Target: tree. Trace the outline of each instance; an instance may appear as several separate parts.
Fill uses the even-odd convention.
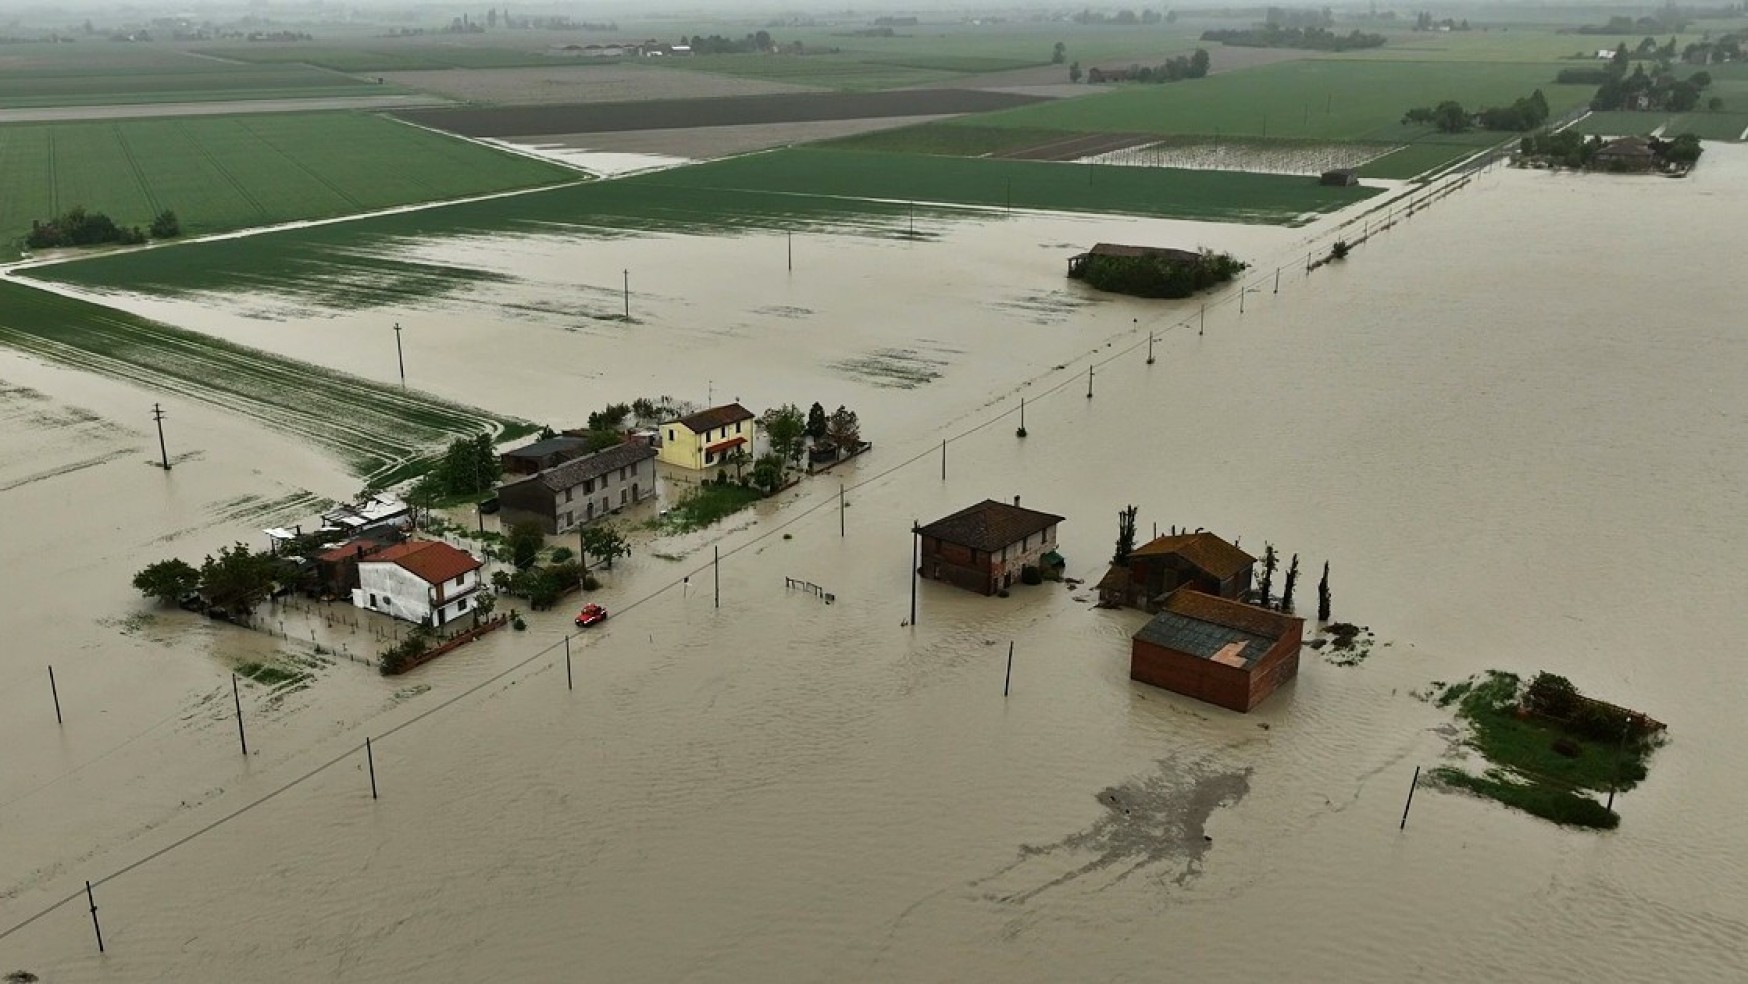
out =
[[[173,238],[179,236],[181,231],[179,221],[175,213],[170,210],[165,210],[154,217],[150,225],[150,233],[153,238]]]
[[[238,542],[232,547],[220,549],[217,556],[206,557],[200,570],[201,592],[208,602],[230,614],[247,615],[269,595],[283,567],[272,555],[251,552],[245,544]]]
[[[1072,84],[1080,82],[1083,76],[1083,71],[1078,60],[1069,65],[1069,78]]]
[[[808,412],[805,432],[807,436],[815,441],[821,441],[826,438],[828,426],[828,419],[827,414],[822,405],[817,401],[812,404]]]
[[[506,539],[510,550],[512,562],[517,568],[526,568],[532,565],[545,545],[544,531],[538,523],[533,521],[524,521],[512,525]]]
[[[723,454],[722,459],[724,464],[733,466],[735,470],[735,476],[737,480],[741,478],[743,467],[751,461],[751,456],[744,445],[740,445]]]
[[[806,418],[794,404],[785,404],[766,411],[760,421],[770,442],[771,452],[783,460],[799,462],[803,448],[802,438],[806,430]]]
[[[830,416],[828,423],[828,438],[838,449],[840,455],[847,450],[854,450],[860,441],[859,422],[856,413],[841,406]]]
[[[758,458],[753,467],[751,478],[752,483],[769,494],[774,494],[783,486],[784,464],[782,458],[775,454],[769,453]]]
[[[1066,59],[1066,44],[1061,41],[1054,43],[1051,60],[1051,64],[1062,64]]]
[[[629,556],[630,549],[625,539],[615,527],[609,524],[584,527],[580,535],[582,556],[585,566],[591,556],[602,562],[606,568],[611,571],[613,560],[617,557]]]
[[[201,576],[199,571],[182,560],[174,558],[149,565],[134,576],[132,585],[147,597],[155,599],[165,604],[174,604],[199,588]]]
[[[1135,525],[1138,508],[1132,505],[1119,511],[1119,531],[1112,563],[1116,565],[1123,565],[1127,563],[1134,549],[1135,543]]]
[[[1206,76],[1210,67],[1210,56],[1205,49],[1197,48],[1190,59],[1187,77],[1192,78],[1201,78]]]
[[[1611,69],[1623,75],[1628,67],[1629,57],[1628,49],[1623,41],[1617,47],[1611,59]]]
[[[1259,584],[1259,588],[1263,605],[1267,605],[1271,596],[1274,575],[1278,567],[1278,557],[1272,544],[1265,542],[1265,554],[1261,561],[1263,570]]]
[[[1321,622],[1328,622],[1331,615],[1331,603],[1329,583],[1329,563],[1326,561],[1318,588],[1319,601],[1317,618]]]
[[[1451,133],[1462,132],[1470,127],[1470,117],[1460,104],[1454,101],[1448,100],[1437,105],[1433,110],[1433,125],[1442,132]]]
[[[1280,608],[1284,612],[1290,614],[1294,611],[1294,595],[1299,572],[1299,556],[1295,553],[1292,557],[1285,578]]]
[[[1707,101],[1707,108],[1713,112],[1718,112],[1722,110],[1724,106],[1724,102],[1722,98],[1713,96]]]

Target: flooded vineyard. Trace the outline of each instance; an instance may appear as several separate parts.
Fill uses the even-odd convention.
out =
[[[563,611],[541,613],[398,679],[343,660],[318,665],[294,693],[245,688],[250,755],[239,754],[227,673],[291,642],[150,609],[125,584],[145,561],[209,551],[311,501],[349,496],[356,480],[314,450],[188,399],[169,402],[181,465],[152,469],[141,394],[118,382],[0,355],[5,556],[29,575],[12,581],[0,727],[0,933],[0,963],[55,982],[246,979],[267,964],[284,979],[892,980],[1733,980],[1748,975],[1748,796],[1728,749],[1743,690],[1718,671],[1747,625],[1730,573],[1748,545],[1742,285],[1717,266],[1748,218],[1748,150],[1719,146],[1688,181],[1497,171],[1307,276],[1351,214],[1296,230],[1060,216],[968,217],[916,238],[797,236],[791,273],[784,236],[458,239],[408,246],[404,256],[489,273],[422,302],[345,311],[274,293],[121,300],[126,309],[352,374],[393,380],[392,322],[405,327],[409,383],[451,400],[557,426],[638,394],[852,406],[877,450],[712,531],[642,547],[603,580],[612,619],[573,640],[567,690]],[[1300,676],[1250,715],[1237,715],[1128,681],[1128,639],[1144,616],[1092,606],[1126,504],[1142,525],[1202,527],[1331,567],[1335,616],[1367,626],[1376,642],[1356,666],[1307,650]],[[1411,693],[1489,669],[1553,672],[1668,723],[1671,738],[1607,835],[1567,830],[1471,796],[1421,789],[1405,832],[1397,829],[1412,772],[1451,753],[1450,716]],[[922,581],[911,624],[910,528],[982,498],[1058,512],[1068,578],[993,599]],[[1230,293],[1200,321],[1198,302],[1143,303],[1079,291],[1062,278],[1067,255],[1097,240],[1217,247],[1253,261],[1242,304]],[[108,954],[97,954],[83,893],[94,880]],[[56,728],[43,666],[55,662],[68,722]],[[382,798],[373,801],[361,745],[370,736]],[[836,602],[785,588],[785,577],[824,586]],[[108,439],[73,448],[100,420]]]

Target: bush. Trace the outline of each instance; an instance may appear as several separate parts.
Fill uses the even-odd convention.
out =
[[[383,651],[379,657],[379,670],[384,675],[393,675],[403,672],[410,667],[413,661],[423,654],[431,647],[432,635],[429,629],[421,625],[413,630],[409,635],[398,644]]]
[[[552,552],[551,559],[555,564],[561,564],[572,560],[575,555],[574,551],[568,547],[559,547]]]
[[[1162,255],[1123,256],[1089,255],[1070,274],[1098,289],[1133,296],[1170,299],[1183,298],[1230,280],[1248,265],[1228,254],[1218,254],[1205,250],[1193,261]]]
[[[1567,678],[1542,671],[1534,678],[1525,694],[1524,703],[1530,710],[1553,718],[1565,719],[1572,716],[1579,703],[1579,695],[1575,686]]]
[[[1043,578],[1039,568],[1031,565],[1022,566],[1021,579],[1022,583],[1028,585],[1041,585]]]
[[[583,591],[594,591],[599,589],[601,585],[598,579],[591,573],[583,574],[582,585]]]
[[[1346,259],[1351,249],[1351,245],[1344,240],[1338,240],[1333,245],[1331,249],[1331,258],[1338,260]]]
[[[174,238],[181,234],[179,219],[173,211],[165,210],[154,217],[150,226],[150,233],[153,238]]]

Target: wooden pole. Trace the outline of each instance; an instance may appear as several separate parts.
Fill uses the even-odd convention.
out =
[[[232,673],[233,691],[241,748],[244,755],[248,754],[243,716],[240,701],[240,693],[237,676]]]
[[[153,409],[153,418],[156,424],[160,445],[162,467],[166,472],[172,467],[168,461],[162,422],[165,416],[165,412],[161,408],[160,404],[155,403]],[[398,333],[397,335],[397,346],[398,344]]]
[[[1403,815],[1399,826],[1399,830],[1405,829],[1406,822],[1409,814],[1415,789],[1418,783],[1418,778],[1421,770],[1420,766],[1416,765],[1414,776],[1405,804]]]
[[[570,641],[571,637],[567,634],[564,639],[565,647],[565,660],[567,679],[567,690],[574,690],[574,683]]]
[[[1274,287],[1273,291],[1276,295],[1279,293],[1280,273],[1280,266],[1275,270]]]
[[[920,570],[920,527],[913,518],[913,552],[911,586],[911,604],[909,625],[915,627],[917,619],[917,606],[918,578]]]
[[[400,382],[404,388],[406,381],[404,365],[404,352],[402,347],[401,334],[402,329],[399,323],[396,322],[393,329],[395,333],[397,352],[397,362],[399,370]]]
[[[947,477],[947,441],[944,439],[941,446],[941,478],[944,482]]]
[[[100,953],[106,952],[97,912],[98,908],[95,903],[93,889],[91,883],[88,879],[85,883],[89,907]]]
[[[630,317],[629,310],[629,272],[627,268],[623,272],[624,319],[628,321]]]
[[[720,555],[719,546],[713,545],[713,573],[714,595],[714,607],[720,609]]]
[[[365,743],[365,748],[367,756],[367,764],[371,787],[372,796],[373,800],[379,799],[371,740],[367,735]]]
[[[1086,395],[1088,399],[1092,399],[1094,394],[1093,391],[1094,367],[1089,364],[1088,375],[1088,389]]]
[[[1203,335],[1205,330],[1205,325],[1206,303],[1201,305],[1199,318],[1198,335],[1199,337]]]
[[[1007,663],[1006,673],[1004,677],[1004,698],[1009,695],[1011,680],[1011,674],[1014,652],[1014,642],[1010,641]]]
[[[52,696],[58,725],[63,724],[62,713],[58,698],[58,689],[56,683],[55,675],[51,664],[48,668]]]
[[[786,234],[787,238],[787,252],[788,256],[787,261],[788,269],[791,273],[793,270],[793,233],[791,231]]]
[[[1146,364],[1149,365],[1155,364],[1154,349],[1154,332],[1150,330],[1148,345],[1148,355]]]
[[[840,516],[840,539],[846,535],[845,522],[846,506],[844,485],[840,482],[840,506],[839,510]]]

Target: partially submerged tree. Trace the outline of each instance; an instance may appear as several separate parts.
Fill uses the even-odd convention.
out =
[[[583,562],[586,565],[591,557],[603,563],[606,568],[611,570],[613,561],[616,557],[629,556],[630,549],[624,537],[615,527],[609,524],[583,527],[580,536]]]
[[[860,442],[859,421],[856,413],[840,405],[831,415],[828,421],[828,438],[837,448],[840,454],[846,451],[853,451]]]
[[[271,593],[283,569],[282,563],[269,554],[251,552],[246,544],[239,542],[232,547],[220,549],[217,555],[206,557],[200,570],[201,593],[210,604],[232,614],[248,614]]]
[[[167,604],[174,604],[199,589],[201,577],[200,571],[182,560],[173,558],[149,565],[134,576],[132,585],[146,596]]]
[[[1132,505],[1119,511],[1119,531],[1112,563],[1118,565],[1126,564],[1135,547],[1135,526],[1138,507]]]
[[[1060,41],[1055,43],[1052,50],[1051,64],[1060,64],[1065,61],[1067,47],[1065,43]]]
[[[1292,557],[1286,573],[1281,601],[1280,610],[1288,614],[1292,614],[1294,610],[1294,595],[1299,573],[1299,556],[1295,553]]]
[[[1328,622],[1331,616],[1331,605],[1329,583],[1329,563],[1326,561],[1318,588],[1319,601],[1318,610],[1318,621],[1323,622]]]
[[[1272,544],[1265,542],[1265,554],[1261,561],[1262,571],[1259,588],[1263,605],[1268,605],[1271,595],[1274,574],[1278,568],[1278,556]]]
[[[788,462],[799,462],[803,449],[803,439],[807,426],[807,419],[794,404],[785,404],[766,411],[760,422],[770,443],[771,453]]]
[[[506,537],[512,563],[519,568],[526,568],[534,563],[545,544],[545,534],[538,522],[524,521],[512,525]]]
[[[822,405],[817,401],[812,404],[808,412],[805,432],[807,436],[815,441],[822,441],[827,437],[828,425],[828,416]]]

